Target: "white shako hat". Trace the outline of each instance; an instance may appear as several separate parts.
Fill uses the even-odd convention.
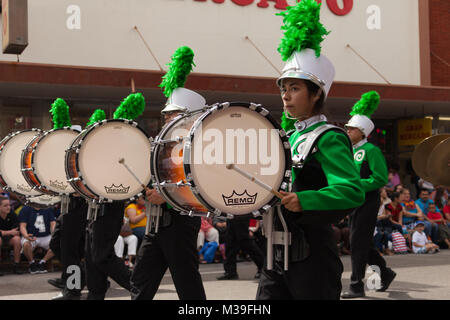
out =
[[[363,94],[360,100],[354,105],[350,114],[352,116],[348,122],[344,127],[351,127],[358,128],[364,135],[367,138],[371,133],[375,127],[374,124],[370,118],[375,111],[378,107],[380,100],[379,94],[375,91],[370,91]]]
[[[363,133],[365,137],[368,137],[373,130],[375,126],[373,122],[366,116],[362,115],[354,115],[348,122],[345,126],[346,128],[348,127],[352,127],[357,128]]]
[[[282,71],[282,75],[277,80],[277,84],[280,88],[281,86],[282,79],[291,78],[302,79],[311,81],[317,85],[322,89],[326,98],[329,92],[335,76],[335,68],[329,59],[323,55],[317,57],[315,51],[309,48],[307,48],[300,51],[295,51],[287,61],[285,66]]]
[[[165,108],[160,112],[163,113],[176,111],[185,112],[190,112],[202,109],[206,106],[206,99],[199,94],[191,90],[184,88],[180,87],[173,90],[172,94],[169,97],[166,103]]]

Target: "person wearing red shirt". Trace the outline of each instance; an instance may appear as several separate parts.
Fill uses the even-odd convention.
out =
[[[442,215],[438,212],[436,212],[436,206],[434,202],[430,202],[428,208],[429,210],[425,218],[426,219],[430,222],[432,223],[436,223],[438,226],[439,236],[439,240],[445,242],[450,249],[450,230],[446,223],[445,224],[445,220]]]

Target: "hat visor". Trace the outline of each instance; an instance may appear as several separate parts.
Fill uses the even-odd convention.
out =
[[[307,80],[312,82],[317,85],[317,86],[323,90],[324,89],[324,85],[323,84],[318,78],[311,74],[301,71],[289,70],[285,72],[284,72],[282,76],[278,78],[276,82],[279,88],[280,87],[281,88],[283,79],[298,79]]]
[[[165,108],[161,111],[162,115],[163,113],[179,111],[180,112],[186,111],[186,108],[184,107],[179,106],[175,104],[169,104],[165,106]]]

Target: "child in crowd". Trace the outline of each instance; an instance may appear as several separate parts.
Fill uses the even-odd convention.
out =
[[[434,202],[430,202],[428,206],[428,208],[427,219],[432,223],[436,223],[438,226],[439,237],[439,241],[444,241],[450,249],[450,230],[446,223],[445,224],[445,220],[443,217],[440,213],[436,211],[436,206]]]
[[[435,253],[439,251],[439,246],[431,242],[429,242],[427,237],[424,232],[424,225],[423,221],[418,221],[416,224],[415,228],[415,232],[413,233],[412,240],[412,248],[414,253],[419,254],[423,254],[431,252],[431,253]]]

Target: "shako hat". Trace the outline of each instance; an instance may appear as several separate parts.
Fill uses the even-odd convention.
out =
[[[169,68],[167,72],[163,77],[160,87],[164,88],[164,94],[168,99],[164,108],[161,113],[176,111],[186,112],[201,109],[206,105],[206,101],[204,97],[197,93],[184,87],[187,77],[190,73],[195,65],[193,61],[194,57],[194,53],[192,49],[186,46],[182,46],[177,49],[172,56],[172,61],[168,64]]]
[[[351,127],[358,128],[367,138],[373,130],[375,126],[370,118],[375,111],[378,107],[380,100],[379,94],[375,91],[370,91],[363,94],[358,102],[354,105],[350,114],[352,116],[348,122],[344,127]]]
[[[320,45],[323,40],[323,36],[331,33],[326,30],[320,22],[320,9],[321,5],[314,0],[303,0],[296,5],[288,7],[286,11],[276,14],[283,17],[283,25],[280,29],[285,31],[278,50],[286,64],[282,71],[282,75],[277,80],[277,85],[281,88],[282,79],[291,78],[302,79],[311,81],[317,85],[323,90],[326,100],[335,75],[335,70],[333,65],[327,57],[321,54],[321,47]]]

